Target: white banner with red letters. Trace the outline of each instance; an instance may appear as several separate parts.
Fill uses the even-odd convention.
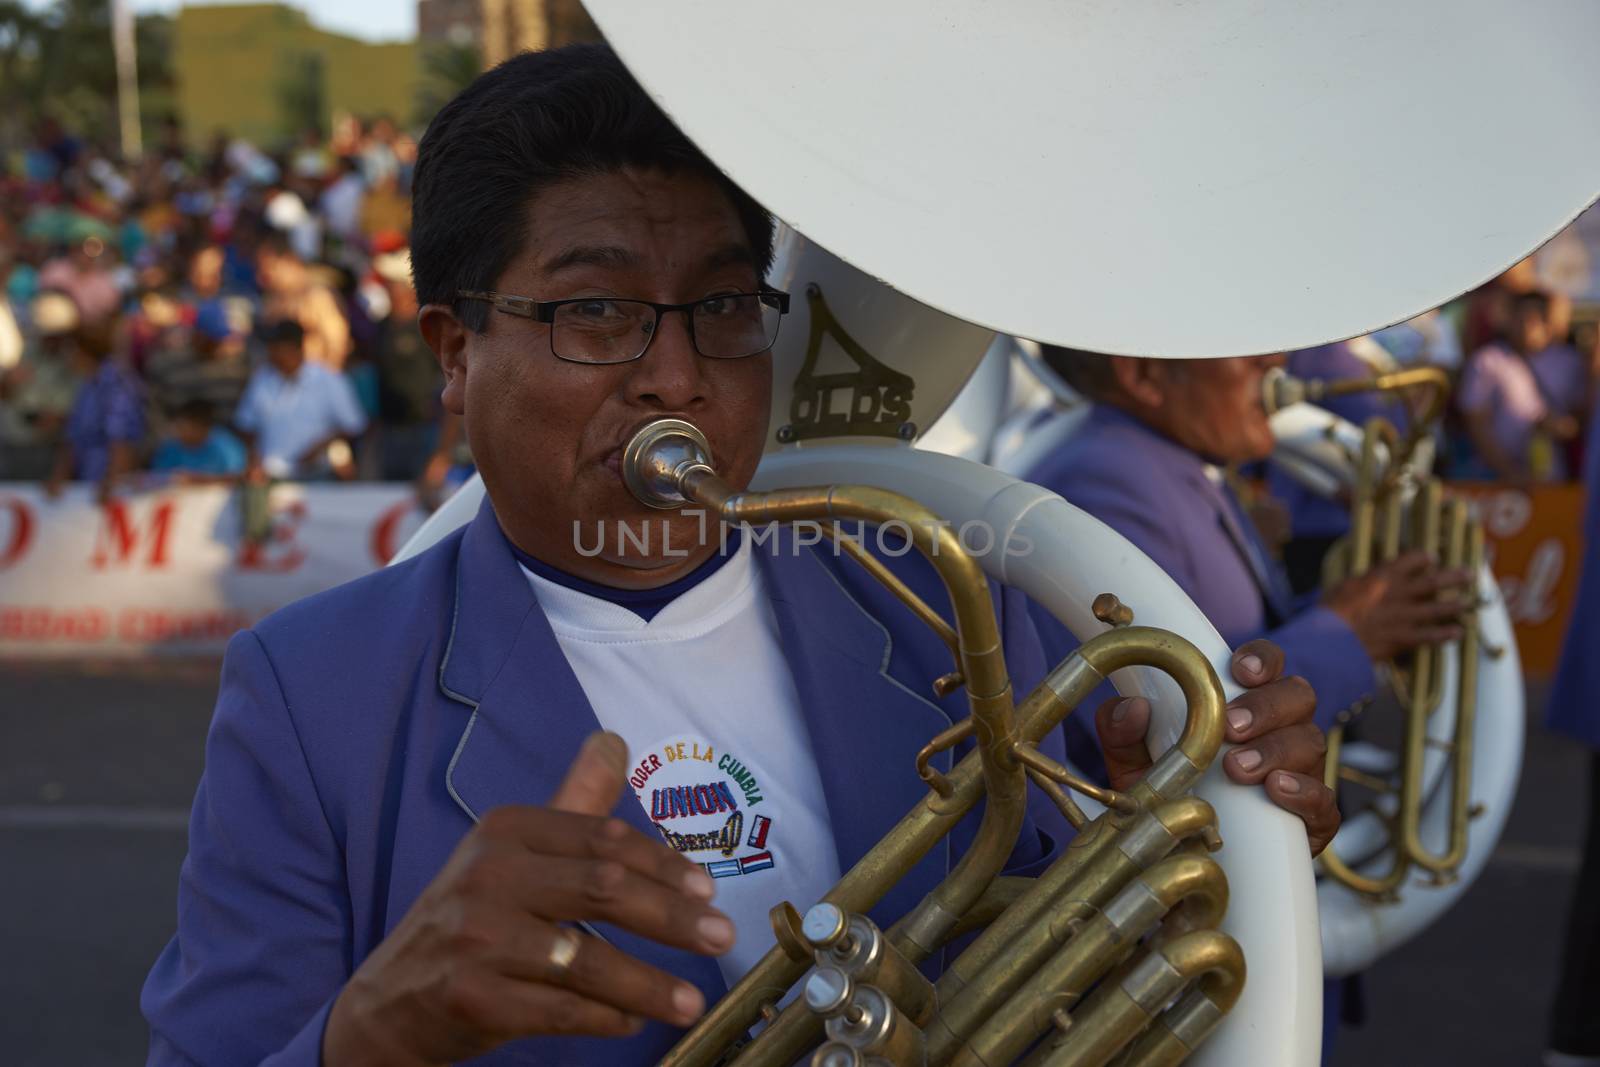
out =
[[[172,488],[123,494],[103,505],[95,502],[92,485],[74,485],[52,500],[35,484],[0,483],[0,657],[134,655],[149,653],[219,654],[232,634],[290,602],[360,576],[382,566],[426,518],[408,484],[280,485],[270,491],[271,533],[259,543],[244,538],[240,490],[219,487]]]

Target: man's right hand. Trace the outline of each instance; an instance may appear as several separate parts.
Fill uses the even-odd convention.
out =
[[[513,1039],[544,1034],[624,1036],[638,1032],[647,1017],[683,1027],[703,1013],[705,1000],[697,988],[623,953],[604,941],[559,924],[589,919],[609,923],[658,942],[709,955],[725,953],[733,944],[734,930],[729,919],[710,905],[714,884],[704,870],[610,814],[625,787],[628,754],[620,737],[603,732],[588,738],[549,807],[504,806],[486,814],[397,926],[359,967],[334,1002],[323,1038],[323,1061],[329,1066],[442,1064],[476,1056]],[[560,946],[571,938],[578,947],[568,966],[559,965]]]
[[[1468,569],[1442,569],[1423,551],[1413,551],[1339,584],[1325,594],[1322,602],[1350,625],[1373,662],[1383,662],[1423,644],[1451,641],[1461,636],[1460,618],[1475,577]]]

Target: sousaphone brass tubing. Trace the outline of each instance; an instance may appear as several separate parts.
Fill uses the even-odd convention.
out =
[[[1410,549],[1421,549],[1447,568],[1467,568],[1472,574],[1474,600],[1484,556],[1482,523],[1473,518],[1465,501],[1445,499],[1442,483],[1434,477],[1417,477],[1414,484],[1401,477],[1406,460],[1443,412],[1450,385],[1449,375],[1438,367],[1418,367],[1361,378],[1333,380],[1297,379],[1276,368],[1263,377],[1263,403],[1269,413],[1291,403],[1369,392],[1427,391],[1427,403],[1414,413],[1409,433],[1402,434],[1386,419],[1374,416],[1365,423],[1350,506],[1352,527],[1342,550],[1336,546],[1324,562],[1324,588],[1388,562]],[[1435,852],[1422,839],[1424,756],[1429,742],[1427,722],[1442,698],[1446,663],[1442,643],[1420,646],[1411,653],[1405,668],[1392,664],[1404,706],[1405,720],[1394,821],[1393,862],[1383,874],[1362,874],[1330,848],[1320,859],[1324,873],[1355,891],[1380,900],[1393,899],[1414,864],[1442,880],[1452,878],[1465,858],[1472,807],[1470,794],[1480,641],[1474,607],[1465,613],[1458,655],[1455,729],[1448,743],[1452,765],[1449,837],[1444,850]],[[1342,776],[1343,725],[1330,729],[1325,782],[1335,787]]]
[[[755,524],[860,520],[880,524],[896,522],[939,574],[953,607],[959,668],[967,691],[977,748],[948,773],[948,796],[932,790],[823,897],[847,911],[866,912],[986,795],[987,801],[974,843],[942,883],[887,932],[892,945],[914,961],[926,958],[947,938],[995,880],[1015,846],[1026,808],[1026,774],[1013,749],[1040,740],[1113,671],[1138,664],[1162,670],[1176,679],[1190,710],[1182,735],[1131,793],[1142,809],[1182,795],[1213,760],[1222,743],[1224,698],[1218,677],[1198,648],[1169,632],[1125,625],[1086,641],[1019,705],[1015,705],[985,572],[945,522],[913,499],[870,486],[839,485],[760,492],[736,492],[715,473],[709,444],[696,426],[681,419],[658,419],[640,428],[623,451],[624,482],[643,503],[665,509],[699,504],[728,523]],[[661,1061],[672,1067],[715,1064],[812,964],[810,956],[791,956],[781,943],[759,961]],[[821,1023],[797,1000],[774,1021],[736,1063],[790,1064],[816,1042]]]

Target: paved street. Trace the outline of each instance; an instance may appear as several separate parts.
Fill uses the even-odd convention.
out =
[[[13,1067],[142,1063],[146,1035],[137,1008],[138,989],[149,965],[173,929],[176,874],[184,853],[187,810],[202,763],[204,734],[215,689],[215,663],[137,667],[0,665],[0,1063]],[[1380,964],[1368,981],[1369,1024],[1340,1036],[1335,1067],[1535,1066],[1581,829],[1567,814],[1582,796],[1583,752],[1534,730],[1517,807],[1498,855],[1465,901],[1410,948]]]

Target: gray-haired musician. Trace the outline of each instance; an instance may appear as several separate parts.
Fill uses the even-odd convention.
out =
[[[605,48],[578,48],[518,57],[484,75],[438,114],[422,143],[415,177],[413,261],[422,332],[445,370],[444,406],[463,418],[489,499],[473,523],[413,560],[287,608],[230,643],[179,891],[179,930],[143,990],[154,1064],[371,1064],[651,1062],[774,941],[764,915],[778,900],[812,903],[927,790],[909,767],[916,749],[963,714],[959,702],[920,696],[949,663],[942,643],[859,569],[793,542],[728,538],[693,515],[646,511],[623,487],[619,449],[641,422],[666,414],[692,419],[709,436],[722,476],[738,487],[752,478],[767,430],[772,346],[787,300],[762,286],[773,244],[769,215],[727,180],[666,120]],[[1280,679],[1282,655],[1258,642],[1233,660],[1253,725],[1230,731],[1302,786],[1279,802],[1307,820],[1319,849],[1335,826],[1305,685]],[[1142,772],[1147,707],[1137,701],[1101,708],[1100,741],[1120,782]],[[1020,692],[1046,667],[1025,605],[1010,592],[1000,599],[1007,658]],[[1070,833],[1051,805],[1034,808],[1007,870],[1026,875],[1046,866]],[[942,878],[973,832],[965,826],[881,902],[886,915],[902,912]],[[905,583],[933,598],[932,574],[909,558],[893,562]]]

